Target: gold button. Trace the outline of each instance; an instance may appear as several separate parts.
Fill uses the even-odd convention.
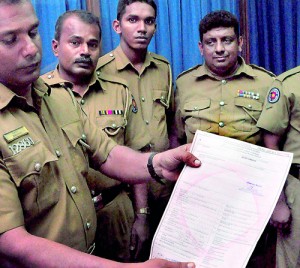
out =
[[[143,97],[141,98],[142,102],[145,102],[145,98]]]
[[[248,108],[252,108],[252,105],[250,104],[249,103]]]
[[[86,141],[87,138],[85,134],[81,134],[83,135],[81,137],[83,141]]]
[[[164,100],[165,99],[164,96],[161,96],[161,99]]]
[[[86,228],[89,229],[90,229],[91,225],[91,223],[89,222],[86,223]]]
[[[114,122],[111,127],[114,129],[116,128],[116,124]]]
[[[219,122],[219,126],[222,127],[224,127],[225,123],[224,125],[224,122]]]
[[[195,108],[194,106],[194,110],[198,110],[198,109],[197,105]]]
[[[85,102],[85,100],[83,99],[81,99],[80,103],[83,105]]]
[[[224,101],[220,101],[219,105],[220,103],[220,106],[224,106],[225,104],[225,102]]]
[[[98,70],[96,73],[99,77],[100,73]]]
[[[149,125],[149,121],[147,120],[145,120],[145,122],[148,126]]]
[[[77,191],[77,187],[76,186],[72,186],[71,189],[71,191],[74,195]]]
[[[39,172],[40,170],[41,172],[41,164],[39,162],[34,164],[36,165],[34,167],[35,171]]]
[[[108,55],[111,57],[113,57],[113,54],[111,53]]]
[[[50,73],[50,75],[48,75],[48,79],[51,79],[53,77]]]
[[[222,80],[221,82],[222,84],[226,84],[228,82],[226,80]]]

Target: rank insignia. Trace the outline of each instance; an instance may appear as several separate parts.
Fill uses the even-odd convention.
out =
[[[279,100],[280,96],[280,92],[278,88],[272,88],[269,92],[268,98],[268,102],[271,103],[275,103]]]
[[[123,114],[123,110],[100,110],[99,113],[100,116],[105,115],[121,115]]]
[[[247,98],[258,100],[259,100],[260,96],[259,93],[257,93],[250,91],[238,90],[237,92],[237,96]]]
[[[137,113],[138,111],[137,105],[135,100],[132,94],[132,111],[133,113]]]
[[[4,138],[7,143],[9,143],[19,138],[28,134],[29,133],[26,127],[22,126],[23,127],[20,127],[3,135]]]

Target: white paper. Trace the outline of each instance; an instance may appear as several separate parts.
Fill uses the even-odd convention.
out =
[[[190,151],[201,160],[202,164],[200,168],[185,167],[182,172],[177,182],[167,207],[153,239],[150,258],[162,258],[175,261],[192,261],[196,263],[196,267],[207,268],[240,268],[246,266],[258,240],[270,218],[285,182],[293,157],[292,153],[271,150],[244,142],[200,131],[197,131]]]

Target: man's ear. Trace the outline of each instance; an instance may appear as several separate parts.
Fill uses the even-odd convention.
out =
[[[203,56],[203,45],[201,41],[199,41],[198,44],[198,46],[201,56]]]
[[[117,34],[121,34],[122,33],[121,29],[120,22],[119,20],[114,20],[112,26],[114,30]]]
[[[241,35],[238,39],[238,46],[239,52],[242,52],[243,41],[243,37]]]
[[[58,47],[59,45],[57,40],[53,39],[52,42],[52,49],[55,56],[58,57]]]

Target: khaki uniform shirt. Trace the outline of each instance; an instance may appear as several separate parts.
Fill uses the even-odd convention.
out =
[[[169,145],[167,126],[166,109],[170,108],[172,92],[172,80],[169,62],[164,57],[148,52],[144,63],[140,73],[135,69],[120,47],[119,45],[115,50],[101,57],[98,62],[97,69],[105,73],[123,78],[127,81],[129,88],[133,94],[139,110],[136,112],[141,113],[145,125],[151,136],[151,143],[154,151],[162,151],[168,149]]]
[[[300,77],[300,67],[296,67],[280,75],[274,82],[267,97],[263,111],[257,125],[258,127],[266,130],[274,134],[282,136],[286,133],[286,139],[282,150],[294,153],[293,162],[294,163],[300,164],[300,98],[299,81]]]
[[[28,104],[24,98],[17,95],[0,83],[1,96],[0,105],[1,112],[0,117],[0,147],[1,151],[0,164],[0,202],[1,206],[0,213],[0,233],[4,232],[23,225],[29,233],[52,240],[82,251],[87,251],[94,239],[96,224],[96,218],[94,206],[85,179],[88,168],[88,157],[86,148],[90,146],[90,160],[95,166],[104,162],[115,143],[89,121],[82,113],[74,98],[67,91],[59,92],[52,91],[39,78],[33,86],[32,93],[34,107]]]
[[[256,125],[258,119],[262,110],[264,101],[269,88],[274,79],[274,75],[262,68],[252,65],[246,65],[243,59],[239,57],[240,66],[236,72],[230,77],[226,79],[219,79],[213,76],[208,70],[205,64],[202,66],[197,66],[181,74],[176,81],[177,86],[175,104],[176,102],[176,119],[178,134],[178,138],[181,140],[187,139],[187,142],[192,142],[196,130],[200,130],[249,142],[255,144],[259,142],[261,138],[260,132]]]
[[[121,78],[111,76],[98,71],[94,73],[89,86],[82,96],[75,92],[73,92],[76,98],[84,111],[96,125],[106,132],[106,133],[120,145],[125,145],[133,149],[138,150],[142,149],[150,143],[150,137],[144,125],[140,114],[136,113],[137,106],[127,86],[126,81]],[[63,90],[64,87],[73,88],[71,83],[60,78],[57,68],[55,70],[43,75],[42,77],[47,84],[51,86],[51,88]],[[101,177],[101,181],[95,185],[88,185],[92,188],[96,187],[99,191],[105,188],[120,184],[119,181],[110,179],[102,174],[92,172],[92,174],[97,177]],[[89,182],[93,184],[95,182]]]

